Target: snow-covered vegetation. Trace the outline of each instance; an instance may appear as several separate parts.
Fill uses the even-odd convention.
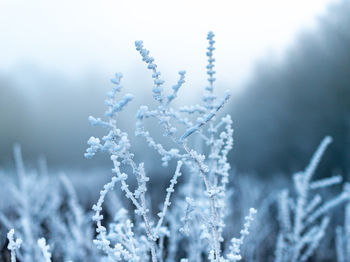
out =
[[[166,187],[161,189],[158,177],[147,174],[147,166],[154,163],[136,162],[134,154],[138,149],[138,144],[131,141],[127,132],[121,130],[118,120],[120,114],[134,115],[135,112],[126,112],[134,96],[130,94],[120,95],[122,91],[122,74],[117,73],[112,80],[113,89],[107,93],[105,119],[89,116],[91,125],[105,128],[106,134],[101,138],[93,137],[89,138],[85,158],[91,158],[101,152],[111,159],[113,177],[100,189],[96,183],[96,190],[101,190],[91,209],[84,204],[84,190],[77,191],[80,181],[65,175],[50,175],[45,164],[42,160],[38,171],[29,171],[23,163],[20,146],[15,146],[14,151],[17,174],[16,178],[7,182],[8,194],[2,194],[11,204],[1,210],[0,217],[2,255],[3,261],[150,261],[154,262],[197,261],[227,262],[232,261],[306,261],[314,259],[318,261],[348,261],[350,252],[350,187],[340,175],[317,179],[316,168],[332,139],[326,136],[304,170],[293,175],[293,188],[284,178],[277,178],[273,184],[264,184],[256,178],[234,173],[228,161],[228,155],[233,146],[233,129],[230,115],[220,116],[222,109],[231,97],[228,91],[221,98],[215,95],[214,44],[214,33],[208,32],[207,66],[208,84],[204,91],[201,104],[178,107],[172,102],[185,93],[185,71],[179,71],[179,81],[167,92],[164,81],[154,59],[140,40],[135,42],[136,49],[152,74],[153,82],[152,95],[156,102],[156,106],[144,105],[137,110],[135,134],[159,155],[165,176],[171,178]],[[155,122],[162,131],[164,137],[157,137],[147,128],[149,120]],[[341,193],[336,193],[342,183]],[[332,212],[343,215],[335,217]]]

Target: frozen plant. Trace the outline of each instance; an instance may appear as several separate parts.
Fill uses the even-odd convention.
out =
[[[64,249],[64,256],[65,260],[71,260],[76,261],[83,257],[90,257],[92,262],[95,256],[96,258],[96,253],[90,240],[94,239],[94,231],[92,227],[92,222],[90,218],[90,214],[85,212],[79,201],[77,194],[73,185],[66,175],[62,174],[59,176],[63,191],[61,194],[65,193],[66,200],[64,203],[66,206],[66,212],[61,211],[61,216],[56,216],[56,218],[52,219],[53,224],[52,227],[54,228],[56,224],[60,224],[56,230],[60,228],[64,232],[57,232],[58,235],[61,235],[61,241],[55,245],[59,244],[62,249]]]
[[[254,219],[254,215],[258,212],[253,208],[252,207],[249,211],[249,215],[245,217],[245,221],[244,227],[241,231],[240,233],[241,235],[239,239],[235,238],[234,237],[231,241],[232,245],[230,248],[230,253],[228,254],[228,258],[233,261],[240,260],[242,258],[240,254],[240,248],[243,243],[244,239],[248,234],[249,236],[249,230],[251,223]]]
[[[337,261],[340,262],[350,262],[350,202],[347,202],[345,208],[344,227],[338,226],[336,228],[336,245]],[[349,193],[350,191],[350,185],[348,184],[346,185],[346,189]]]
[[[47,210],[51,202],[50,192],[54,192],[54,190],[50,190],[49,178],[45,175],[41,176],[34,172],[30,172],[25,168],[21,153],[21,149],[19,145],[15,145],[14,150],[14,156],[17,174],[16,183],[12,184],[10,188],[12,194],[14,205],[11,216],[6,216],[0,211],[0,223],[5,226],[9,231],[12,227],[16,230],[16,234],[21,238],[23,242],[21,248],[17,253],[17,257],[21,260],[28,262],[37,261],[41,258],[40,250],[36,243],[37,243],[37,239],[43,236],[43,230],[42,226],[51,215],[46,212],[42,212],[43,210]]]
[[[20,148],[17,144],[14,148],[14,152],[17,175],[14,182],[9,183],[11,207],[9,211],[1,210],[0,215],[0,227],[10,231],[9,237],[14,234],[12,228],[16,229],[16,234],[20,240],[10,242],[9,248],[13,258],[15,254],[19,261],[33,262],[42,261],[50,261],[51,259],[55,261],[79,261],[83,256],[85,261],[97,261],[100,257],[93,247],[92,242],[94,235],[90,214],[86,213],[80,204],[74,188],[69,179],[61,174],[60,180],[52,174],[48,174],[46,166],[42,159],[39,164],[40,173],[33,170],[28,171],[23,162]],[[50,251],[46,242],[45,237],[51,247]],[[21,243],[21,247],[19,250],[19,243]]]
[[[43,257],[42,261],[45,262],[51,262],[51,258],[50,247],[49,245],[46,245],[46,239],[44,238],[39,238],[37,242],[40,249],[42,253]]]
[[[327,147],[332,141],[332,137],[325,137],[314,154],[309,164],[304,171],[296,173],[293,177],[296,196],[295,200],[289,196],[288,190],[283,190],[279,197],[279,217],[280,231],[277,240],[275,255],[275,262],[289,262],[306,261],[316,250],[320,242],[325,235],[330,219],[327,214],[331,209],[349,199],[350,193],[347,184],[341,194],[334,198],[322,204],[322,200],[321,195],[317,193],[317,190],[330,186],[338,184],[342,181],[342,176],[335,176],[315,181],[312,181],[312,177]]]
[[[14,233],[15,233],[14,229],[12,229],[8,232],[7,237],[9,241],[8,248],[10,250],[11,254],[11,262],[16,262],[16,249],[17,251],[20,247],[22,243],[22,240],[20,239],[14,239]]]
[[[215,74],[213,53],[215,49],[214,33],[208,32],[209,45],[207,53],[208,61],[207,69],[208,85],[205,89],[202,104],[177,108],[171,106],[185,82],[186,71],[179,71],[179,81],[173,86],[170,94],[164,95],[164,81],[154,59],[140,41],[135,42],[136,49],[151,72],[154,85],[152,89],[153,97],[159,105],[152,109],[147,106],[141,106],[137,112],[136,127],[136,135],[144,138],[149,146],[160,155],[163,166],[167,167],[170,160],[178,163],[166,192],[164,201],[157,218],[153,216],[147,203],[147,183],[149,179],[145,171],[145,163],[135,163],[128,134],[118,128],[117,117],[133,98],[132,94],[127,94],[118,101],[117,96],[122,89],[121,82],[122,75],[118,72],[112,80],[114,86],[111,92],[107,93],[106,108],[106,120],[89,116],[90,124],[101,126],[107,129],[107,134],[102,139],[91,137],[88,141],[89,147],[84,155],[89,159],[99,151],[108,153],[113,164],[112,172],[116,175],[104,186],[97,203],[93,208],[95,214],[93,218],[97,225],[97,237],[94,242],[107,256],[110,261],[148,261],[150,255],[153,262],[162,261],[167,253],[173,256],[180,239],[189,239],[188,243],[198,243],[197,250],[187,250],[187,257],[179,258],[185,261],[196,261],[190,254],[198,251],[197,259],[204,255],[211,261],[235,261],[241,259],[240,249],[256,210],[251,208],[239,239],[233,239],[231,251],[223,255],[222,246],[224,240],[222,235],[225,224],[228,179],[230,166],[226,157],[233,146],[231,117],[228,115],[216,121],[218,112],[228,100],[230,96],[228,92],[219,100],[214,93]],[[136,216],[134,220],[124,211],[119,214],[108,230],[102,223],[103,219],[102,208],[107,193],[114,188],[116,183],[120,183],[120,188],[133,205]],[[145,127],[144,122],[151,118],[155,119],[163,130],[163,134],[174,146],[169,148],[158,142]],[[171,201],[178,178],[185,170],[189,170],[188,187],[184,186],[183,195],[186,201],[182,198]],[[135,189],[131,189],[127,174],[123,172],[127,167],[138,182]],[[170,244],[169,251],[165,253],[165,237]],[[203,150],[196,148],[193,144],[200,144],[204,146]],[[170,203],[175,201],[174,210],[169,211]],[[138,222],[140,217],[142,222],[135,227],[133,221]],[[181,218],[183,225],[177,222]],[[181,231],[182,236],[178,236]]]

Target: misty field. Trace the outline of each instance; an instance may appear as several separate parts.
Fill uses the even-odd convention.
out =
[[[89,159],[100,153],[110,161],[111,171],[95,169],[85,173],[74,171],[51,172],[43,157],[39,159],[37,168],[29,168],[22,156],[20,144],[13,147],[15,171],[2,171],[1,176],[0,245],[2,261],[134,261],[170,262],[205,261],[219,262],[234,261],[336,261],[341,262],[350,261],[350,185],[342,175],[318,176],[318,167],[328,147],[332,148],[332,137],[326,135],[309,159],[305,168],[289,176],[277,176],[267,181],[260,177],[237,172],[231,168],[229,154],[234,145],[234,119],[224,112],[225,105],[230,101],[230,91],[218,97],[215,91],[214,33],[209,32],[207,38],[207,85],[203,91],[202,103],[186,106],[178,106],[175,101],[186,95],[186,71],[179,71],[177,83],[170,87],[166,86],[155,60],[141,41],[136,41],[135,46],[152,77],[153,85],[150,90],[154,99],[153,103],[140,106],[135,112],[129,109],[135,95],[124,93],[128,88],[122,86],[123,75],[117,72],[111,80],[111,90],[106,95],[104,117],[87,116],[91,125],[103,131],[102,137],[90,137],[84,156]],[[124,131],[119,124],[119,115],[135,119],[134,133]],[[158,156],[153,161],[147,155],[146,146]]]

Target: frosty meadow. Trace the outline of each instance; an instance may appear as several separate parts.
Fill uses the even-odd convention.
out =
[[[206,54],[208,59],[207,71],[208,84],[204,91],[201,104],[177,107],[172,103],[184,87],[186,72],[180,70],[178,82],[172,86],[170,92],[164,89],[165,83],[154,59],[140,41],[135,42],[136,49],[152,75],[153,83],[152,94],[157,104],[154,108],[144,105],[137,110],[135,135],[144,139],[150,148],[158,154],[165,171],[173,174],[163,195],[158,192],[150,192],[149,182],[151,178],[147,176],[145,169],[147,163],[136,163],[132,149],[138,145],[131,145],[129,134],[119,129],[118,116],[133,99],[133,95],[126,94],[120,98],[122,74],[114,74],[112,91],[107,93],[105,119],[89,116],[91,125],[104,128],[107,134],[101,138],[91,137],[84,157],[91,158],[98,152],[107,153],[112,163],[113,176],[100,192],[99,198],[92,208],[94,214],[84,209],[72,183],[64,174],[57,179],[48,175],[44,164],[38,172],[28,172],[24,167],[19,146],[15,147],[15,158],[18,177],[11,185],[11,192],[14,203],[12,210],[0,213],[1,226],[7,229],[7,251],[1,254],[4,261],[116,261],[189,262],[209,261],[213,262],[244,261],[271,261],[282,262],[311,260],[319,253],[323,256],[323,251],[318,249],[326,237],[331,241],[331,248],[336,249],[336,260],[340,262],[350,261],[350,185],[344,183],[342,192],[332,197],[321,192],[325,188],[342,183],[342,176],[338,175],[313,181],[316,168],[332,138],[326,136],[316,151],[307,167],[293,176],[293,187],[275,192],[271,196],[261,195],[254,200],[260,200],[258,210],[243,203],[243,225],[233,223],[230,215],[237,211],[233,204],[232,195],[237,193],[229,186],[230,166],[228,155],[233,146],[233,129],[230,115],[219,117],[219,113],[230,97],[229,91],[219,99],[214,92],[215,75],[214,64],[214,34],[210,31],[207,37],[209,44]],[[344,203],[346,208],[342,226],[338,225],[334,237],[327,237],[332,224],[329,210],[341,209]],[[168,143],[162,143],[148,131],[146,121],[157,121]],[[163,198],[159,208],[151,201],[150,194],[157,194],[157,199]],[[279,210],[276,222],[269,217],[274,207]],[[228,232],[237,227],[241,229],[236,237],[228,236]],[[252,189],[248,187],[242,189],[245,195],[252,194]],[[268,247],[266,239],[272,239],[273,247]],[[112,190],[116,187],[120,188],[119,194]],[[266,249],[269,255],[260,249]]]

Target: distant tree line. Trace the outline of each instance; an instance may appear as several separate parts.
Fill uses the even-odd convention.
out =
[[[283,61],[272,61],[268,59],[261,61],[255,70],[254,76],[246,87],[246,91],[234,101],[231,111],[235,124],[235,148],[232,158],[239,171],[253,171],[265,175],[271,175],[281,172],[292,172],[301,168],[311,156],[313,151],[319,142],[328,134],[335,139],[320,168],[324,175],[330,172],[342,172],[345,176],[349,172],[350,154],[350,1],[346,0],[329,7],[327,13],[318,19],[318,25],[316,30],[302,33],[286,54]]]

